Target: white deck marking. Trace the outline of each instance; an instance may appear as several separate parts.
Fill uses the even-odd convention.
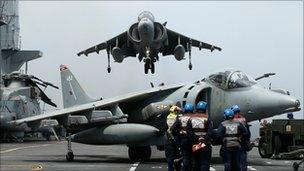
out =
[[[136,162],[136,164],[135,162],[129,170],[130,171],[135,171],[138,166],[140,163],[141,162]]]
[[[43,147],[51,145],[52,144],[45,144],[41,145],[35,145],[31,146],[21,147],[11,149],[0,151],[0,154],[6,153],[18,150],[30,148],[34,148]]]
[[[251,166],[247,166],[247,169],[251,171],[256,171],[256,169]]]
[[[273,164],[271,162],[268,161],[265,163],[269,164]]]

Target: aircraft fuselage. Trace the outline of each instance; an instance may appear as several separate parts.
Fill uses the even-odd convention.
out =
[[[141,47],[145,47],[149,48],[153,45],[152,44],[154,37],[154,22],[147,18],[143,18],[139,21],[138,26],[138,31],[140,39],[141,40],[140,45]]]

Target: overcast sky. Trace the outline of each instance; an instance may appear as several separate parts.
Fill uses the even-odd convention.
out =
[[[199,80],[216,70],[231,67],[240,69],[252,76],[256,77],[268,72],[275,72],[276,76],[259,81],[262,86],[267,87],[272,82],[272,88],[282,88],[290,91],[292,95],[300,99],[302,108],[303,100],[303,1],[283,2],[243,2],[239,1],[229,2],[184,2],[180,1],[174,2],[139,2],[133,1],[129,2],[75,1],[56,2],[20,1],[20,22],[22,42],[22,49],[28,50],[33,49],[42,50],[44,57],[29,63],[29,72],[50,82],[60,85],[59,65],[64,64],[68,65],[76,77],[91,97],[98,98],[110,97],[138,90],[150,88],[150,82],[157,84],[164,82],[168,84]],[[131,24],[137,21],[138,14],[145,10],[150,11],[154,14],[155,20],[162,23],[168,21],[167,27],[178,32],[199,40],[222,47],[221,52],[193,49],[192,54],[194,67],[192,71],[188,71],[188,60],[176,61],[173,56],[161,58],[156,64],[156,75],[144,75],[143,63],[139,63],[137,58],[129,58],[120,64],[112,62],[112,74],[106,72],[107,63],[106,52],[102,52],[98,55],[93,54],[88,57],[78,57],[75,53],[107,40],[127,30]],[[62,103],[60,91],[49,88],[46,93],[61,107]],[[303,111],[296,113],[296,118],[303,118]]]

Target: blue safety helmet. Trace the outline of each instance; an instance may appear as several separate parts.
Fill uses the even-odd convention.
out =
[[[203,101],[199,101],[201,102],[198,102],[196,106],[196,110],[199,110],[206,111],[207,107],[207,103]]]
[[[287,113],[287,118],[290,119],[294,119],[293,113],[289,112],[291,113]]]
[[[225,109],[224,112],[224,118],[227,119],[232,119],[234,116],[234,114],[233,110],[229,109]]]
[[[184,107],[184,112],[187,113],[193,113],[194,109],[194,108],[193,104],[189,103],[186,103]]]
[[[231,111],[232,109],[234,113],[236,113],[240,112],[240,109],[238,105],[234,105],[231,107]]]

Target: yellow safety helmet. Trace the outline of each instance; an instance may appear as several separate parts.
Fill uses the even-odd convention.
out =
[[[171,113],[177,114],[178,111],[181,111],[181,108],[177,107],[179,106],[174,105],[170,108],[169,112],[170,110],[170,114]]]

